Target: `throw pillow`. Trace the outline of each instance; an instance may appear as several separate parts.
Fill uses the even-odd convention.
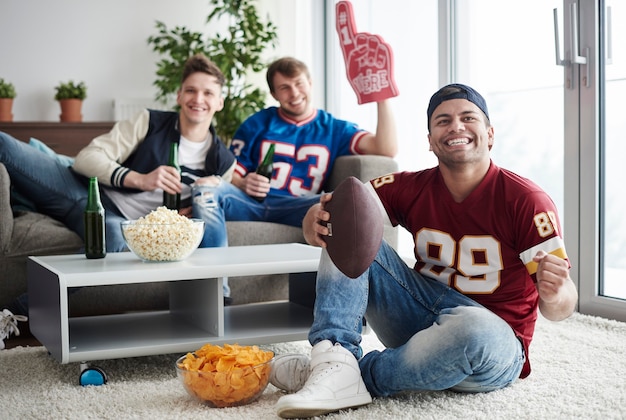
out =
[[[58,154],[43,142],[35,138],[30,137],[29,145],[51,156],[56,158],[62,164],[67,167],[71,166],[74,162],[74,158],[64,155]]]

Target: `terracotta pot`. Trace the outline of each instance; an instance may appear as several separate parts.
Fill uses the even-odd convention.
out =
[[[13,120],[12,108],[13,104],[13,98],[0,98],[0,122],[12,122]]]
[[[81,112],[82,106],[82,99],[63,99],[59,101],[61,107],[60,122],[82,122],[82,116]]]

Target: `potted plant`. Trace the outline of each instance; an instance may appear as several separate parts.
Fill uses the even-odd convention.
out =
[[[0,122],[10,122],[13,120],[13,116],[12,111],[13,101],[16,96],[16,92],[13,84],[5,81],[3,78],[0,78]]]
[[[55,88],[56,91],[54,99],[60,102],[61,110],[60,118],[61,122],[82,122],[82,117],[81,110],[83,101],[86,97],[87,88],[84,82],[75,83],[71,80],[67,82],[60,82]]]
[[[254,0],[210,0],[212,10],[206,20],[207,24],[224,16],[229,23],[227,31],[205,40],[201,32],[193,32],[184,27],[167,28],[164,23],[157,21],[158,35],[148,37],[148,42],[152,49],[163,56],[157,64],[156,79],[153,84],[158,88],[157,100],[166,104],[179,87],[184,63],[187,58],[196,53],[202,53],[211,59],[223,72],[226,80],[224,110],[215,114],[214,124],[220,138],[228,145],[239,125],[249,116],[265,106],[266,95],[264,91],[248,82],[250,76],[265,70],[266,64],[262,59],[263,52],[270,47],[275,47],[277,40],[276,26],[268,20],[265,24],[259,16]]]

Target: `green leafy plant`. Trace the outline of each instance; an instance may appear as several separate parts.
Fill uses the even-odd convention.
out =
[[[5,98],[12,99],[16,97],[17,95],[13,84],[9,82],[5,82],[4,78],[0,78],[0,98]]]
[[[226,32],[204,39],[203,33],[191,31],[182,25],[169,30],[163,22],[156,21],[157,35],[148,37],[148,44],[152,46],[152,50],[164,56],[157,63],[157,77],[153,84],[157,87],[158,93],[156,99],[164,103],[177,91],[180,85],[184,63],[193,54],[202,53],[212,60],[224,73],[226,80],[224,110],[215,114],[214,123],[219,136],[228,145],[236,130],[245,119],[265,106],[266,95],[264,91],[255,87],[247,81],[250,75],[264,70],[267,64],[262,59],[262,53],[268,48],[277,46],[276,26],[268,20],[264,23],[259,16],[253,0],[210,0],[212,10],[206,20],[207,24],[224,17],[228,19],[229,26]]]
[[[70,99],[77,99],[84,100],[86,97],[87,88],[84,82],[75,83],[71,80],[65,83],[61,82],[55,88],[56,91],[55,96],[55,100]]]

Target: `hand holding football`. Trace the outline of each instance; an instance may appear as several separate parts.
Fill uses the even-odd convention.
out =
[[[325,205],[325,209],[330,215],[330,219],[326,224],[329,230],[329,235],[324,238],[327,244],[327,251],[331,259],[338,269],[351,278],[355,278],[361,275],[372,263],[382,243],[383,231],[383,218],[374,198],[363,183],[354,177],[349,177],[336,188],[332,195],[332,199]]]

